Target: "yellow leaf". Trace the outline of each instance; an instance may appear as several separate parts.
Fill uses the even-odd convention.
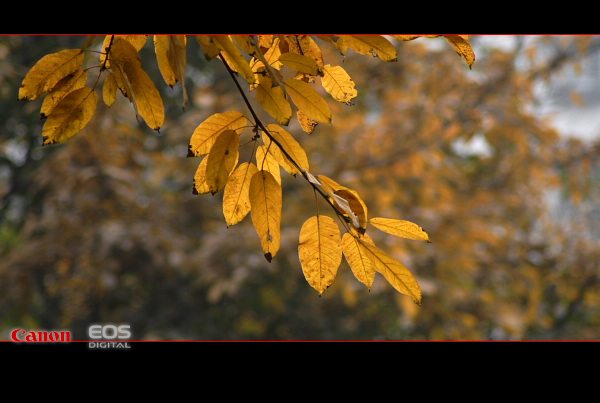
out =
[[[218,135],[207,157],[206,176],[206,182],[209,188],[210,192],[214,194],[223,189],[227,183],[230,175],[237,164],[239,157],[239,152],[240,136],[233,130],[225,130]]]
[[[418,38],[422,36],[420,35],[401,35],[395,34],[390,36],[394,38],[403,41],[410,41]]]
[[[389,62],[397,60],[397,52],[395,47],[386,39],[380,35],[339,35],[338,44],[341,48],[343,54],[345,54],[345,49],[349,48],[353,49],[357,53],[374,57],[378,57],[384,61],[388,61]]]
[[[80,69],[84,60],[84,52],[80,49],[69,49],[47,55],[40,59],[29,71],[25,77],[20,87],[18,96],[19,100],[34,100],[44,93],[50,91],[64,78]]]
[[[149,127],[158,131],[164,122],[164,106],[160,94],[152,81],[146,72],[142,69],[140,60],[136,49],[129,41],[119,38],[115,38],[110,49],[109,56],[109,60],[118,86],[131,101],[137,114],[141,116]]]
[[[342,243],[341,244],[343,253],[355,277],[361,282],[367,286],[369,290],[371,289],[374,279],[376,271],[374,265],[369,257],[369,253],[364,248],[357,238],[353,236],[349,233],[345,233],[342,239]]]
[[[244,35],[234,34],[236,35],[231,35],[231,39],[247,54],[252,56],[256,55],[260,53],[257,45],[258,44],[258,40],[255,35]]]
[[[307,117],[302,111],[298,110],[297,113],[297,118],[300,125],[303,131],[308,134],[312,134],[318,125],[319,123]]]
[[[288,67],[294,70],[299,72],[308,74],[313,76],[318,74],[319,70],[318,66],[315,60],[307,56],[302,55],[295,53],[289,52],[282,54],[279,58],[279,62]]]
[[[439,35],[389,35],[392,37],[399,40],[404,41],[408,41],[416,39],[421,37],[430,38],[435,38],[441,36]]]
[[[103,44],[102,48],[102,52],[100,56],[100,62],[104,64],[106,56],[108,51],[110,45],[112,51],[111,41],[113,46],[117,39],[126,41],[135,49],[136,53],[140,51],[143,48],[147,41],[147,35],[133,34],[131,35],[106,35]],[[110,67],[110,63],[107,63],[107,67]]]
[[[339,184],[335,181],[328,177],[324,175],[317,175],[317,177],[322,186],[323,190],[331,197],[333,197],[333,192],[340,189],[345,188],[345,187]]]
[[[44,99],[41,109],[41,118],[44,119],[51,113],[53,108],[68,94],[73,91],[85,87],[87,80],[87,72],[84,70],[79,70],[62,79],[51,91]]]
[[[105,41],[105,51],[108,52],[108,58],[118,62],[120,66],[130,63],[141,65],[141,60],[136,47],[126,39],[119,35],[115,35],[111,44],[109,40],[110,34]],[[107,47],[110,43],[110,48]]]
[[[212,115],[206,119],[196,128],[191,137],[188,152],[188,157],[202,156],[208,154],[217,137],[222,131],[229,130],[234,130],[240,135],[248,124],[247,118],[239,112],[235,111],[229,111],[224,113],[217,113]]]
[[[273,42],[266,47],[256,45],[253,59],[252,61],[253,65],[252,69],[257,78],[261,76],[268,76],[272,81],[272,87],[278,87],[283,85],[283,77],[279,70],[283,67],[283,64],[278,60],[281,54],[281,48],[278,46],[279,38],[275,38]],[[263,44],[267,43],[262,39]],[[259,37],[259,43],[261,40]]]
[[[220,54],[221,50],[213,40],[213,35],[195,35],[196,38],[201,47],[205,57],[208,61],[212,60]]]
[[[281,167],[275,158],[272,153],[267,151],[269,149],[264,145],[260,145],[256,150],[256,156],[257,166],[260,170],[264,170],[270,172],[279,184],[281,184]]]
[[[310,36],[306,35],[300,35],[295,38],[299,41],[291,41],[294,46],[290,46],[290,50],[294,52],[308,57],[314,60],[319,68],[322,68],[324,64],[323,59],[322,53],[320,48]]]
[[[128,35],[114,35],[114,39],[121,39],[125,40],[131,44],[138,53],[145,45],[147,41],[148,35],[138,34],[130,34]],[[109,34],[105,40],[105,46],[110,42]]]
[[[335,35],[318,35],[314,35],[321,40],[328,42],[332,44],[335,44],[337,40],[337,36]]]
[[[183,108],[187,107],[188,97],[184,82],[186,71],[186,35],[154,35],[155,52],[157,57],[157,62],[162,76],[165,81],[170,87],[174,87],[178,82],[181,83],[183,95]]]
[[[278,70],[280,70],[284,65],[279,61],[279,57],[281,56],[280,40],[279,38],[275,38],[270,46],[264,54],[264,58],[270,66]]]
[[[467,65],[471,68],[471,67],[475,60],[475,54],[468,40],[468,35],[444,35],[444,36],[458,54],[466,61]]]
[[[195,173],[193,183],[193,188],[192,192],[194,195],[205,194],[210,193],[210,189],[206,181],[206,169],[208,158],[203,158],[198,167]]]
[[[168,56],[169,48],[171,44],[169,39],[170,35],[154,35],[153,42],[154,42],[155,52],[160,73],[168,86],[172,87],[178,83],[178,78],[176,73],[170,63]]]
[[[144,47],[147,41],[148,35],[138,34],[131,34],[129,35],[116,35],[116,37],[119,37],[124,39],[131,43],[138,52]]]
[[[357,91],[355,88],[355,84],[345,70],[340,66],[325,65],[323,69],[322,85],[325,90],[335,99],[340,102],[349,103],[357,96]]]
[[[339,210],[344,212],[351,220],[354,226],[363,234],[368,222],[368,211],[366,205],[356,191],[341,185],[333,180],[323,175],[316,175],[322,186],[322,190],[329,196],[334,204]]]
[[[428,234],[418,225],[409,221],[383,218],[372,218],[370,221],[371,225],[387,233],[404,238],[423,241],[430,242]]]
[[[110,73],[105,79],[103,86],[103,99],[106,105],[109,107],[116,101],[116,97],[117,85],[116,79],[114,74]]]
[[[280,87],[282,86],[283,78],[282,74],[271,64],[260,50],[256,50],[256,56],[251,61],[250,65],[253,73],[255,75],[256,81],[250,85],[250,90],[254,90],[259,84],[259,80],[263,78],[270,80],[270,87],[266,88]],[[284,99],[288,98],[284,94]],[[288,108],[292,108],[288,106]]]
[[[299,143],[293,138],[293,136],[284,129],[274,124],[270,124],[266,128],[273,138],[283,147],[286,152],[296,163],[302,170],[307,171],[309,170],[309,165],[306,153]],[[269,151],[286,171],[292,175],[299,173],[297,168],[284,154],[277,145],[272,142],[268,135],[264,135],[263,140]]]
[[[388,282],[398,291],[411,297],[415,304],[421,305],[422,296],[422,292],[418,283],[412,274],[406,267],[373,244],[362,239],[357,239],[357,242],[360,243],[373,264],[376,270],[381,273]]]
[[[113,41],[108,52],[108,61],[114,60],[114,64],[109,67],[114,75],[117,86],[123,94],[126,97],[132,102],[137,115],[137,107],[130,82],[124,69],[124,65],[133,64],[134,68],[141,68],[141,61],[137,52],[133,46],[127,41],[116,37]]]
[[[165,118],[164,105],[162,99],[158,90],[149,76],[144,70],[132,64],[126,64],[123,69],[131,85],[132,94],[134,99],[133,101],[137,107],[137,111],[149,127],[157,131],[162,127]]]
[[[55,144],[62,143],[76,134],[86,126],[94,115],[97,105],[98,97],[94,89],[86,87],[73,91],[66,96],[56,105],[46,121],[42,131],[43,145]]]
[[[251,178],[250,189],[251,214],[253,225],[261,241],[261,245],[266,259],[270,262],[274,258],[280,247],[281,237],[281,229],[280,231],[282,208],[282,190],[281,186],[268,171],[259,171]]]
[[[254,174],[258,172],[257,166],[249,162],[245,162],[238,166],[231,175],[225,187],[223,199],[223,212],[228,227],[236,224],[242,221],[251,210],[249,191],[250,187],[250,182]]]
[[[292,109],[288,101],[285,96],[283,89],[279,86],[274,86],[270,77],[259,75],[257,79],[256,92],[257,99],[265,111],[274,118],[280,125],[288,125],[292,115]]]
[[[169,35],[170,45],[167,56],[172,69],[176,74],[178,80],[182,88],[182,94],[183,98],[182,105],[184,109],[187,105],[188,101],[188,96],[185,84],[185,80],[187,64],[186,48],[187,40],[186,35]]]
[[[328,104],[314,88],[309,84],[301,80],[291,78],[285,81],[286,88],[294,103],[306,116],[315,121],[326,123],[331,123],[332,115]]]
[[[223,55],[231,68],[242,76],[249,84],[253,84],[255,82],[255,78],[247,60],[244,57],[241,52],[228,36],[224,35],[212,35],[213,42],[223,51]]]
[[[331,217],[325,216],[316,216],[308,219],[303,225],[301,229],[298,249],[299,257],[304,275],[308,283],[319,292],[320,295],[332,284],[336,276],[342,257],[342,251],[339,227]]]
[[[276,36],[271,34],[261,35],[260,34],[256,37],[258,37],[258,44],[259,48],[264,49],[268,49],[272,44]]]
[[[367,219],[367,207],[356,191],[347,188],[345,189],[340,189],[333,192],[337,197],[334,198],[335,203],[341,206],[339,198],[348,202],[350,210],[349,212],[347,207],[342,208],[350,215],[352,213],[356,216],[357,220],[353,220],[354,225],[362,234],[366,228],[368,220]]]

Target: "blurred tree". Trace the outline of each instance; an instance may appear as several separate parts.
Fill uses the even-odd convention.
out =
[[[260,246],[249,219],[230,229],[223,223],[220,196],[193,196],[190,178],[198,163],[186,157],[188,136],[200,122],[218,111],[244,108],[228,77],[203,59],[198,48],[187,53],[199,62],[189,64],[189,104],[184,114],[177,106],[182,97],[176,88],[163,91],[168,116],[160,135],[137,123],[125,99],[98,114],[85,130],[66,144],[39,150],[39,129],[26,129],[27,144],[11,145],[24,130],[17,125],[38,112],[16,104],[16,69],[22,78],[25,69],[14,61],[23,40],[35,49],[33,38],[9,37],[2,41],[4,70],[5,105],[12,105],[13,119],[2,142],[3,158],[14,165],[4,169],[3,208],[17,196],[23,200],[19,213],[3,214],[2,261],[0,272],[0,323],[5,327],[72,328],[77,339],[85,339],[88,324],[99,322],[129,322],[138,339],[251,340],[390,340],[598,339],[598,227],[566,226],[549,215],[547,199],[550,190],[562,192],[562,202],[580,211],[598,203],[597,145],[565,140],[532,113],[534,77],[552,77],[551,64],[519,66],[518,55],[534,53],[519,47],[514,52],[482,49],[471,72],[457,63],[454,55],[415,40],[398,46],[398,61],[384,66],[378,61],[347,54],[342,61],[360,89],[353,105],[331,104],[335,122],[299,139],[310,156],[311,170],[330,176],[359,191],[371,211],[420,223],[430,234],[433,244],[372,236],[413,272],[423,288],[423,307],[418,307],[378,278],[370,291],[353,280],[349,267],[344,262],[332,287],[319,298],[307,285],[298,262],[297,242],[300,225],[314,213],[313,193],[291,176],[282,176],[284,203],[281,251],[270,265],[255,249]],[[558,52],[588,37],[549,38],[541,38]],[[555,70],[583,53],[569,53],[569,57],[556,57]],[[28,166],[19,177],[27,186],[12,186],[20,166]],[[16,150],[38,159],[25,158],[15,165]],[[595,50],[593,43],[582,49]]]

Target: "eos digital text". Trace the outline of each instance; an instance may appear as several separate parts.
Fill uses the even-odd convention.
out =
[[[88,335],[89,339],[94,341],[87,342],[90,349],[131,349],[131,344],[126,340],[130,340],[131,334],[130,325],[120,324],[121,325],[107,324],[102,325],[100,324],[95,324],[88,327]]]

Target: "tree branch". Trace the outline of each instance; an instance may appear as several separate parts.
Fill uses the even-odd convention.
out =
[[[223,63],[242,97],[256,124],[281,151],[284,155],[302,175],[305,180],[312,186],[315,191],[319,193],[334,210],[336,214],[343,219],[345,223],[349,224],[352,220],[350,218],[345,216],[344,213],[337,208],[330,199],[328,195],[311,179],[312,175],[308,172],[300,167],[299,165],[285,149],[281,143],[268,131],[256,113],[244,91],[235,76],[235,74],[222,55],[219,55],[219,58]]]

